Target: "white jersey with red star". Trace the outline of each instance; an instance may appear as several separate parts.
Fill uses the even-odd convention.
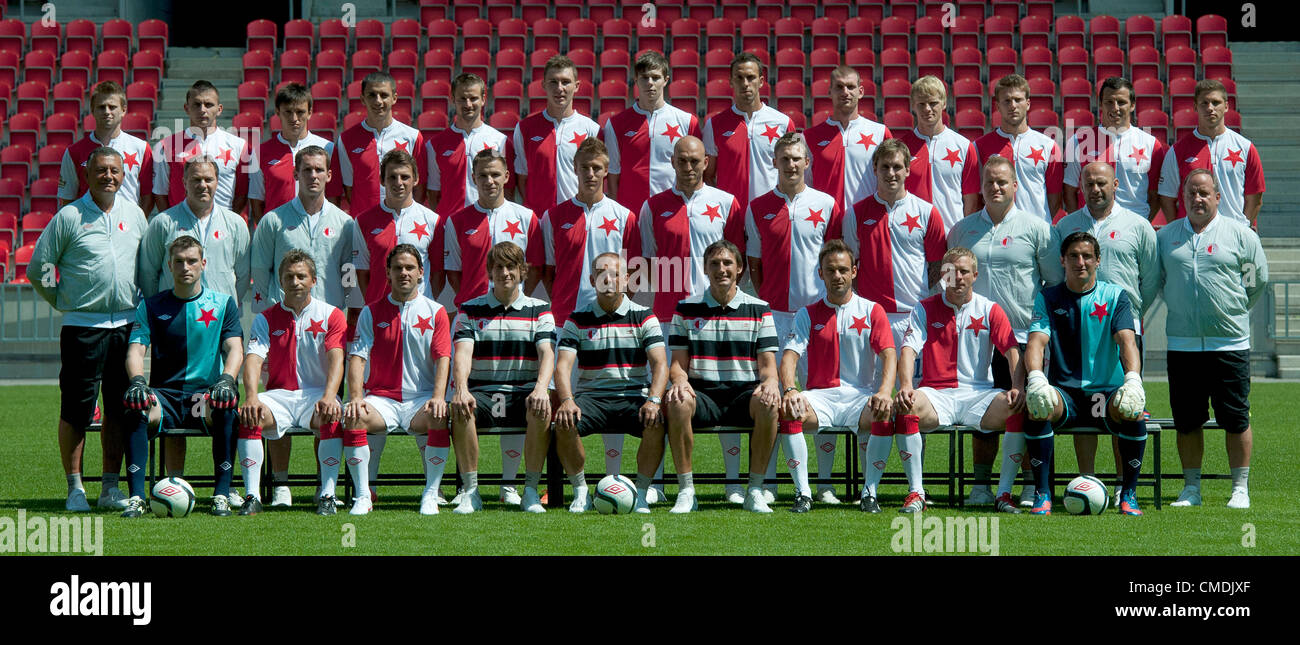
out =
[[[895,347],[888,319],[884,310],[880,305],[853,293],[850,301],[843,305],[834,305],[824,298],[803,308],[795,314],[792,330],[784,341],[784,349],[808,358],[808,377],[805,386],[808,390],[845,386],[875,389],[879,387],[879,371],[876,356],[885,349]]]
[[[297,154],[307,146],[317,146],[325,149],[328,159],[333,159],[334,142],[307,131],[303,137],[291,145],[278,133],[266,141],[254,147],[253,171],[249,178],[248,199],[264,201],[265,211],[276,209],[298,196],[298,184],[295,170]],[[341,193],[341,180],[333,176],[325,193],[330,197]]]
[[[118,196],[136,204],[140,202],[141,186],[152,194],[154,177],[156,172],[154,153],[147,142],[125,132],[105,143],[100,141],[92,131],[65,150],[61,164],[59,179],[58,198],[72,202],[88,191],[86,176],[86,165],[91,152],[104,145],[110,147],[122,154],[123,176]]]
[[[1080,188],[1082,168],[1095,161],[1104,161],[1115,169],[1118,187],[1115,193],[1115,202],[1122,207],[1149,219],[1150,215],[1149,191],[1157,188],[1164,158],[1169,148],[1165,143],[1139,128],[1131,127],[1118,134],[1107,127],[1079,129],[1067,142],[1063,185]],[[1085,194],[1080,189],[1078,203],[1063,205],[1068,212],[1084,206]]]
[[[436,363],[439,358],[450,355],[450,326],[445,309],[437,302],[420,295],[409,301],[397,302],[389,295],[364,307],[357,321],[354,339],[349,348],[349,354],[366,359],[365,394],[381,396],[398,401],[417,401],[431,397],[435,387]]]
[[[340,309],[313,297],[298,315],[280,302],[258,314],[253,321],[247,354],[260,356],[265,362],[267,373],[266,390],[322,390],[326,388],[329,363],[326,355],[331,349],[345,349],[346,318]]]
[[[586,138],[599,136],[599,125],[588,117],[577,112],[558,120],[543,110],[522,119],[513,132],[515,174],[527,176],[523,200],[524,205],[536,212],[542,212],[575,196],[578,190],[578,181],[574,165],[574,158],[578,147]]]
[[[704,269],[703,254],[708,245],[725,238],[740,248],[745,247],[744,215],[735,197],[715,187],[703,185],[688,198],[675,187],[654,195],[642,205],[638,218],[641,250],[649,265],[649,289],[654,295],[654,314],[661,321],[671,321],[678,302],[686,297],[702,293],[709,285]]]
[[[218,184],[214,201],[227,209],[231,208],[234,198],[247,195],[249,175],[245,170],[250,158],[246,140],[219,128],[205,137],[200,136],[199,128],[191,127],[182,132],[164,138],[158,144],[155,153],[159,162],[154,173],[152,190],[154,194],[168,196],[169,204],[174,205],[185,199],[184,170],[185,163],[191,158],[206,155],[215,160],[218,170]]]
[[[698,117],[668,104],[649,113],[636,104],[630,108],[611,117],[606,123],[600,137],[607,147],[610,159],[609,173],[619,175],[617,200],[636,213],[651,196],[671,188],[675,183],[676,175],[671,163],[672,152],[676,142],[684,136],[702,137]]]
[[[745,224],[747,247],[746,256],[761,260],[762,282],[757,296],[768,303],[773,312],[793,312],[825,296],[825,287],[817,274],[817,260],[824,241],[842,237],[842,213],[832,196],[812,188],[807,188],[790,198],[775,189],[753,200],[747,209]]]
[[[940,389],[961,387],[966,388],[987,389],[993,387],[991,364],[993,350],[1002,353],[1017,345],[1010,324],[1000,305],[978,294],[972,294],[970,301],[958,308],[950,304],[944,292],[925,299],[911,313],[903,344],[919,354],[922,361],[922,378],[919,386]]]
[[[552,311],[557,327],[561,327],[573,312],[587,307],[595,298],[595,291],[588,278],[592,260],[602,253],[626,251],[626,258],[640,256],[640,243],[635,215],[613,199],[605,197],[590,207],[574,198],[553,206],[542,216],[541,224],[546,265],[556,267],[552,293]]]
[[[790,117],[763,103],[751,116],[741,111],[733,104],[730,108],[712,115],[705,123],[702,137],[707,155],[716,158],[716,186],[736,197],[743,209],[749,201],[776,188],[778,174],[774,164],[774,144],[783,134],[796,130]]]
[[[975,140],[974,145],[978,155],[980,168],[994,155],[999,155],[1012,161],[1018,185],[1015,196],[1016,207],[1043,220],[1049,225],[1054,221],[1055,213],[1050,212],[1049,195],[1062,193],[1064,166],[1062,153],[1059,147],[1051,137],[1032,129],[1018,135],[1011,135],[999,128]]]
[[[526,263],[540,270],[545,262],[540,220],[529,208],[506,200],[499,208],[486,209],[476,202],[445,218],[439,238],[444,250],[442,260],[443,270],[460,272],[460,287],[454,301],[458,309],[462,303],[486,294],[492,285],[486,267],[488,254],[492,247],[503,242],[512,242],[524,252]]]
[[[482,150],[495,149],[504,156],[507,144],[505,135],[485,123],[467,133],[453,124],[434,135],[424,144],[428,163],[427,190],[441,191],[435,210],[440,213],[450,214],[468,206],[478,200],[478,192],[472,176],[472,159]]]
[[[806,175],[809,186],[833,196],[842,211],[846,212],[857,202],[867,198],[875,192],[877,182],[872,163],[872,156],[877,146],[886,139],[894,137],[885,125],[858,115],[846,125],[829,118],[824,122],[805,131],[804,136],[813,156]]]
[[[1249,226],[1244,210],[1245,196],[1265,192],[1265,183],[1260,157],[1257,150],[1251,141],[1235,131],[1229,129],[1211,139],[1194,130],[1177,142],[1166,156],[1162,166],[1157,194],[1167,197],[1177,197],[1177,219],[1187,216],[1182,194],[1183,182],[1192,170],[1200,168],[1211,170],[1217,180],[1221,196],[1218,213]]]
[[[860,202],[844,216],[843,239],[858,259],[858,277],[857,292],[883,306],[887,313],[903,313],[911,311],[930,290],[928,263],[942,260],[947,244],[942,218],[935,206],[910,193],[906,193],[902,198],[889,205],[876,194]]]
[[[364,298],[367,303],[375,301],[388,293],[390,289],[385,270],[388,254],[399,244],[411,244],[419,250],[425,275],[420,293],[427,297],[436,298],[438,294],[431,294],[431,272],[441,270],[441,257],[438,253],[439,249],[434,243],[443,219],[440,215],[415,202],[399,211],[394,211],[382,203],[357,217],[356,224],[364,243],[356,244],[354,265],[357,270],[370,270],[370,279]],[[435,265],[431,265],[429,249],[432,244],[435,254],[432,259]]]
[[[898,136],[908,147],[913,157],[912,172],[908,179],[907,186],[908,191],[935,205],[942,217],[945,230],[949,229],[965,216],[964,196],[981,193],[981,168],[978,155],[972,142],[951,128],[945,127],[942,131],[932,136],[923,135],[916,129],[907,130]],[[913,176],[922,176],[924,180],[913,181]]]
[[[351,188],[349,213],[364,213],[382,202],[385,195],[380,169],[380,163],[384,155],[397,148],[410,153],[417,163],[416,177],[423,177],[427,172],[427,160],[423,137],[419,131],[408,125],[395,120],[379,131],[363,121],[339,134],[336,140],[332,169],[343,186]]]

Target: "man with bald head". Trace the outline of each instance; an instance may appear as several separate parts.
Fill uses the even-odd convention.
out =
[[[1080,174],[1079,187],[1086,205],[1063,218],[1055,225],[1058,238],[1063,240],[1074,232],[1089,232],[1100,244],[1100,262],[1096,278],[1119,286],[1127,293],[1134,316],[1134,327],[1139,355],[1142,349],[1142,317],[1159,291],[1160,269],[1154,228],[1145,217],[1121,205],[1116,199],[1119,183],[1114,167],[1106,161],[1095,161],[1084,166]],[[1081,473],[1090,474],[1094,472],[1097,435],[1074,435],[1074,441]],[[1118,449],[1116,449],[1116,473],[1122,473]]]

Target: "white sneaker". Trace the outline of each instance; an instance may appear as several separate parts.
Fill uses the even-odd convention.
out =
[[[243,497],[239,495],[237,490],[232,488],[227,495],[227,500],[229,505],[232,510],[237,510],[243,506]]]
[[[1227,508],[1238,509],[1249,509],[1250,503],[1248,489],[1233,487],[1231,497],[1227,504]]]
[[[478,492],[474,491],[463,495],[460,503],[453,509],[453,513],[462,515],[469,514],[482,509],[482,505],[481,498]]]
[[[674,505],[669,512],[673,514],[682,514],[689,513],[698,509],[698,501],[693,488],[687,488],[679,491],[677,498]]]
[[[663,488],[658,486],[652,486],[646,490],[646,503],[651,505],[668,500]]]
[[[127,507],[127,496],[118,488],[114,487],[103,490],[97,501],[97,507],[102,509],[125,510]]]
[[[963,503],[968,506],[981,506],[990,505],[994,503],[996,499],[989,487],[985,486],[975,486],[971,488],[969,495]]]
[[[820,504],[837,505],[841,503],[841,502],[835,495],[832,489],[820,489],[812,500]]]
[[[745,504],[745,495],[742,487],[738,485],[727,485],[724,495],[724,501],[734,504],[741,505]]]
[[[751,489],[745,499],[744,506],[745,510],[757,513],[772,513],[773,511],[769,506],[761,489]]]
[[[437,491],[426,488],[422,494],[419,512],[422,515],[435,515],[439,513],[437,501]]]
[[[585,486],[580,488],[575,489],[574,499],[569,508],[570,513],[583,513],[590,509],[590,502],[588,492],[589,488]]]
[[[68,495],[65,506],[67,511],[78,512],[83,512],[90,511],[90,507],[87,500],[85,491],[82,489],[73,489]]]
[[[1202,506],[1202,501],[1199,487],[1185,486],[1179,495],[1177,500],[1169,505],[1173,507],[1179,507]]]
[[[1022,507],[1028,507],[1032,508],[1034,506],[1036,494],[1036,488],[1032,485],[1024,485],[1022,488],[1019,501],[1019,505]]]
[[[762,491],[764,501],[768,504],[775,503],[776,499],[776,488],[764,488]]]
[[[438,493],[439,505],[449,505],[458,506],[461,502],[463,498],[463,490],[458,487],[456,495],[449,502],[442,496],[440,490]]]
[[[271,507],[290,507],[292,504],[292,497],[290,488],[285,485],[278,485],[273,487]]]
[[[354,498],[352,506],[349,512],[352,515],[366,515],[373,509],[373,503],[368,496],[362,497]],[[421,510],[423,513],[423,503]]]
[[[500,501],[508,505],[515,506],[519,506],[522,500],[515,487],[511,486],[503,486],[500,490]]]
[[[648,514],[651,512],[647,498],[651,489],[644,492],[638,492],[633,508],[633,513]]]
[[[545,507],[541,504],[539,495],[535,487],[526,487],[520,505],[523,512],[540,514],[546,512]]]

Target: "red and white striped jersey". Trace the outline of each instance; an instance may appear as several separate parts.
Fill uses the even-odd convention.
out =
[[[796,130],[790,117],[763,103],[751,116],[741,111],[733,104],[730,108],[712,115],[705,123],[702,137],[707,155],[716,158],[716,186],[735,196],[742,208],[746,207],[749,201],[776,188],[778,175],[774,163],[774,144],[784,133]]]
[[[398,401],[415,401],[430,398],[435,388],[436,362],[439,358],[450,355],[450,328],[447,314],[442,305],[421,295],[405,302],[394,301],[391,294],[364,307],[357,321],[354,338],[348,354],[366,359],[365,389],[367,394],[382,396]]]
[[[845,216],[843,224],[843,238],[859,260],[857,292],[882,305],[887,313],[905,313],[911,311],[930,290],[928,263],[941,261],[947,249],[946,235],[941,215],[935,206],[911,193],[907,193],[893,204],[886,204],[877,193],[859,202]]]
[[[999,155],[1010,160],[1014,166],[1016,180],[1018,184],[1015,196],[1015,205],[1022,210],[1041,219],[1051,226],[1055,215],[1050,210],[1048,195],[1062,193],[1064,168],[1062,151],[1052,138],[1040,132],[1030,129],[1020,135],[1011,135],[998,128],[974,141],[981,169],[990,157]]]
[[[123,177],[117,196],[139,205],[142,186],[152,194],[156,169],[154,153],[147,142],[125,132],[106,143],[101,142],[92,131],[65,150],[61,164],[57,197],[71,202],[87,192],[86,165],[90,155],[94,150],[105,145],[116,150],[122,155]]]
[[[610,158],[609,173],[619,175],[617,200],[634,212],[639,212],[646,199],[674,186],[676,178],[671,159],[675,142],[684,136],[702,137],[698,117],[668,104],[652,112],[647,112],[634,102],[632,107],[611,117],[606,123],[600,135],[608,150]]]
[[[946,127],[934,136],[927,136],[914,129],[901,133],[898,138],[905,142],[913,156],[912,173],[907,180],[907,190],[921,198],[935,205],[942,217],[945,230],[949,229],[965,216],[964,195],[979,194],[981,190],[981,167],[973,142],[952,129]]]
[[[803,308],[795,314],[793,326],[784,344],[784,349],[807,356],[808,376],[805,386],[808,390],[845,386],[874,389],[879,387],[879,369],[877,355],[887,348],[895,348],[888,317],[880,305],[853,293],[850,301],[842,306],[832,304],[824,298]]]
[[[948,303],[945,292],[925,299],[912,311],[903,340],[904,346],[912,348],[922,358],[922,377],[920,386],[940,389],[960,387],[969,388],[993,388],[991,361],[993,350],[1002,353],[1017,345],[1011,326],[1001,306],[974,292],[970,301],[958,308]]]
[[[553,290],[550,294],[556,326],[562,328],[564,323],[574,311],[587,307],[595,298],[595,291],[589,279],[591,261],[601,253],[626,251],[627,258],[640,256],[640,243],[635,215],[613,199],[606,197],[590,207],[573,198],[555,205],[542,216],[541,225],[546,265],[555,267]]]
[[[1163,163],[1158,188],[1158,195],[1178,198],[1177,218],[1185,217],[1186,212],[1182,197],[1183,182],[1191,171],[1198,168],[1211,169],[1218,182],[1221,195],[1218,213],[1250,226],[1244,212],[1245,196],[1265,192],[1265,183],[1260,157],[1257,150],[1251,141],[1233,130],[1228,129],[1216,137],[1209,138],[1194,130],[1177,142],[1166,156]]]
[[[1132,126],[1118,135],[1108,127],[1080,128],[1066,143],[1066,163],[1063,185],[1080,188],[1082,168],[1095,161],[1105,161],[1114,167],[1119,184],[1115,194],[1115,203],[1150,220],[1149,192],[1158,186],[1162,165],[1169,147],[1146,131]],[[1084,192],[1080,190],[1077,203],[1063,205],[1069,213],[1085,206]]]
[[[370,270],[370,279],[364,298],[368,304],[389,293],[390,289],[386,275],[386,265],[388,254],[399,244],[411,244],[420,251],[425,276],[421,291],[425,297],[436,298],[437,294],[431,294],[431,273],[441,270],[442,257],[438,252],[440,247],[435,244],[444,218],[416,201],[397,213],[381,202],[356,218],[356,223],[364,244],[356,244],[354,265],[357,270]],[[435,252],[431,259],[429,252],[431,245]]]
[[[324,147],[332,165],[334,142],[308,132],[292,146],[278,133],[266,141],[254,146],[253,170],[249,179],[248,198],[263,201],[265,206],[264,212],[276,209],[298,196],[298,187],[295,169],[297,153],[309,146]],[[326,195],[332,197],[342,193],[341,179],[334,175],[327,186]]]
[[[649,282],[645,287],[655,294],[653,306],[655,316],[662,321],[671,321],[678,302],[687,297],[702,293],[709,285],[704,269],[703,255],[706,248],[716,240],[727,239],[740,248],[745,247],[744,215],[735,197],[715,187],[703,185],[688,198],[675,187],[656,194],[643,203],[638,218],[641,249],[649,268]]]
[[[486,261],[489,252],[495,244],[510,241],[524,250],[526,263],[539,269],[546,263],[539,218],[529,208],[507,200],[499,207],[491,210],[485,209],[476,202],[445,218],[440,238],[443,249],[442,265],[443,271],[460,271],[460,288],[454,300],[456,306],[487,293],[490,287],[490,277],[487,272]]]
[[[244,168],[250,158],[246,140],[218,127],[212,134],[203,137],[197,128],[192,127],[162,139],[158,144],[155,153],[158,161],[153,179],[153,194],[168,196],[171,206],[185,200],[184,165],[190,158],[205,155],[215,159],[218,170],[218,184],[214,200],[218,204],[230,210],[234,197],[247,195],[249,175]]]
[[[472,159],[482,150],[495,149],[504,155],[506,151],[506,135],[485,123],[467,133],[453,124],[432,136],[425,144],[425,151],[428,163],[427,189],[440,191],[440,198],[434,209],[440,213],[454,213],[478,200],[478,192],[472,176]]]
[[[281,303],[277,303],[256,316],[252,325],[247,354],[262,357],[268,375],[266,389],[303,390],[324,390],[327,384],[328,366],[327,353],[334,348],[345,350],[346,318],[342,311],[320,299],[312,298],[298,315]]]
[[[831,195],[812,188],[806,189],[790,198],[775,189],[753,200],[746,213],[747,256],[761,260],[763,281],[758,290],[758,297],[767,302],[773,312],[792,312],[825,296],[825,288],[817,273],[817,260],[824,241],[842,236],[842,211]]]
[[[805,131],[804,135],[812,156],[807,175],[810,186],[832,196],[843,212],[859,201],[872,195],[876,189],[876,178],[872,164],[872,156],[879,143],[894,136],[885,125],[858,115],[845,126],[830,118],[824,122]]]
[[[522,119],[514,130],[513,138],[515,174],[528,176],[522,202],[536,213],[544,212],[552,207],[577,195],[578,181],[573,161],[578,147],[588,137],[599,136],[599,125],[586,116],[576,112],[558,121],[543,110]],[[557,318],[557,326],[562,323]]]
[[[339,134],[336,142],[332,168],[342,185],[351,188],[349,213],[363,213],[379,205],[383,200],[385,192],[380,171],[380,162],[385,154],[397,148],[409,152],[417,163],[416,178],[425,176],[427,172],[427,158],[423,137],[419,131],[408,125],[395,120],[381,130],[376,130],[363,121]]]

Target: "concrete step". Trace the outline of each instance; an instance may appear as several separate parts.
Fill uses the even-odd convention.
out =
[[[1272,79],[1282,79],[1283,84],[1287,84],[1287,79],[1294,79],[1300,71],[1300,56],[1294,59],[1271,59],[1267,62],[1251,63],[1242,63],[1234,55],[1232,74],[1238,83],[1253,81],[1264,81]]]
[[[66,2],[53,5],[54,11],[50,18],[65,24],[70,21],[78,19],[87,19],[100,23],[119,17],[118,3],[112,2],[95,3],[87,2]],[[45,6],[52,4],[47,0],[28,0],[10,4],[5,13],[6,18],[18,18],[30,23],[40,20],[46,15]]]
[[[1230,48],[1233,52],[1235,61],[1241,55],[1252,56],[1262,54],[1268,54],[1280,52],[1293,52],[1300,53],[1300,42],[1294,41],[1260,41],[1258,42],[1241,42],[1231,43]]]
[[[1257,141],[1256,146],[1259,153],[1266,166],[1271,163],[1276,163],[1278,168],[1294,167],[1300,164],[1300,149],[1292,146],[1284,146],[1272,144],[1265,144]]]
[[[1243,118],[1243,134],[1253,141],[1262,140],[1267,140],[1275,144],[1285,144],[1294,145],[1300,143],[1300,119],[1291,117],[1276,119],[1268,119],[1262,115],[1257,115],[1251,119],[1252,124],[1248,124]],[[1296,102],[1300,102],[1299,96]]]
[[[318,21],[333,18],[346,19],[350,15],[356,18],[390,18],[387,0],[346,0],[346,2],[338,0],[314,0],[311,5],[311,18]],[[350,3],[353,7],[352,12],[345,12],[343,7]]]
[[[1282,114],[1294,114],[1286,107],[1294,103],[1287,103],[1300,99],[1300,83],[1294,84],[1280,83],[1274,86],[1261,87],[1260,91],[1252,91],[1248,93],[1243,93],[1239,90],[1236,100],[1237,109],[1243,113],[1243,126],[1255,115],[1275,113]]]

